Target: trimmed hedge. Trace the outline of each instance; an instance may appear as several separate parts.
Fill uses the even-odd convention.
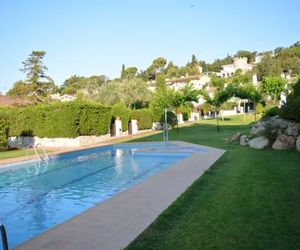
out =
[[[150,109],[139,109],[137,110],[133,110],[131,115],[131,119],[136,119],[138,122],[138,129],[142,130],[147,129],[151,129],[152,127],[152,118]]]
[[[128,129],[128,123],[130,118],[131,112],[131,111],[125,104],[121,103],[117,103],[112,106],[112,113],[115,119],[116,118],[120,118],[122,122],[122,131],[127,131]]]
[[[10,127],[9,136],[15,136],[23,135],[56,138],[54,137],[67,137],[71,138],[83,135],[102,135],[108,133],[112,115],[110,107],[92,103],[77,102],[57,103],[52,105],[48,104],[27,107],[25,108],[11,109],[10,114]]]
[[[1,110],[0,113],[0,149],[2,149],[6,148],[8,140],[9,132],[9,121],[7,112],[5,110]]]

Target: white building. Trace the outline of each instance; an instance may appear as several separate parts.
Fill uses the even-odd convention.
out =
[[[238,57],[233,59],[233,63],[231,64],[223,65],[222,68],[221,72],[217,73],[217,76],[226,78],[234,76],[234,74],[238,69],[242,71],[242,72],[246,72],[252,70],[253,66],[250,64],[248,64],[247,59],[246,57]]]
[[[53,100],[58,100],[64,102],[73,101],[77,98],[74,96],[65,94],[63,95],[59,95],[61,94],[58,93],[50,95],[50,98]]]
[[[206,74],[200,74],[202,75],[186,76],[182,76],[178,78],[176,78],[166,79],[166,84],[167,86],[176,90],[183,89],[186,85],[187,84],[191,84],[193,88],[199,90],[205,85],[209,83],[211,78]]]

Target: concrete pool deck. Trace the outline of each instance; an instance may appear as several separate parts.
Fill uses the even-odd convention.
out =
[[[224,150],[182,142],[171,142],[183,147],[193,147],[205,150],[194,152],[191,156],[176,163],[169,168],[116,195],[102,203],[95,206],[65,222],[60,224],[40,235],[14,248],[17,250],[62,250],[116,250],[124,248],[142,232],[197,179],[218,159],[224,154]]]

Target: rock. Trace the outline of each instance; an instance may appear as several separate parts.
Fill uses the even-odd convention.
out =
[[[243,146],[247,146],[248,145],[248,141],[249,141],[247,137],[247,135],[241,135],[240,138],[240,145]]]
[[[283,134],[279,136],[274,143],[273,142],[272,148],[278,150],[282,150],[289,149],[293,148],[295,144],[295,140],[293,136],[289,136],[285,134]]]
[[[296,141],[296,148],[300,153],[300,135],[299,135]]]
[[[240,141],[241,133],[238,132],[232,136],[229,140],[229,142],[239,142]]]
[[[268,124],[272,127],[278,127],[276,128],[284,129],[288,127],[289,123],[289,121],[276,117],[272,118],[268,121]]]
[[[249,141],[249,146],[252,148],[258,149],[262,149],[268,146],[269,146],[269,139],[264,136],[259,136],[261,137],[257,137]]]
[[[285,129],[285,134],[289,136],[297,137],[299,133],[298,127],[297,124],[291,123],[289,123],[289,124],[286,130]]]
[[[258,124],[254,126],[251,128],[250,134],[255,135],[263,134],[261,133],[264,132],[266,129],[265,124]]]

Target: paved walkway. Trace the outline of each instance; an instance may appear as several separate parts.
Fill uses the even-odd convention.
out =
[[[190,157],[178,162],[171,167],[151,177],[129,189],[122,192],[108,200],[53,228],[41,235],[26,242],[15,249],[18,250],[106,250],[118,250],[124,248],[144,230],[178,197],[221,156],[226,151],[218,149],[181,142],[176,142],[179,146],[198,147],[206,151],[197,152],[191,155]]]

